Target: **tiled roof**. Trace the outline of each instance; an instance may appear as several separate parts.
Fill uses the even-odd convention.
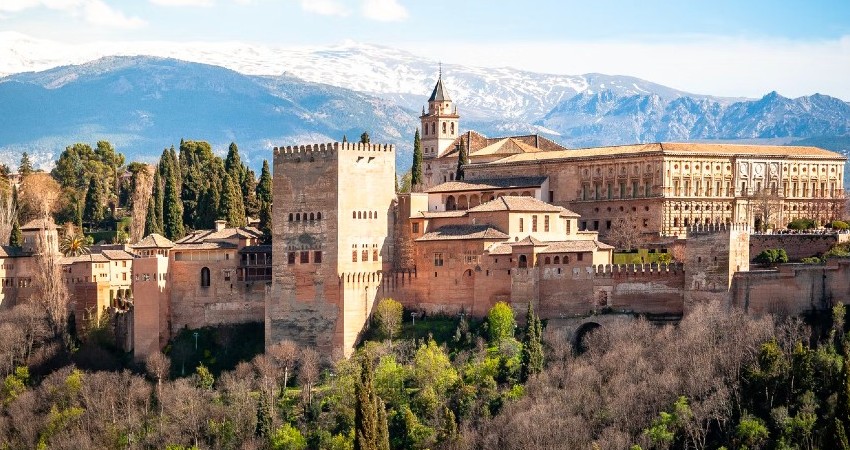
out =
[[[537,199],[531,197],[521,196],[503,196],[469,209],[468,212],[514,211],[545,212],[561,212],[566,210],[561,207],[552,205]]]
[[[161,235],[154,233],[152,233],[141,240],[137,243],[130,246],[132,248],[137,249],[160,248],[171,248],[174,246],[173,242]]]
[[[207,250],[230,249],[235,249],[239,247],[235,244],[226,242],[217,242],[201,242],[181,243],[179,242],[175,245],[174,250]]]
[[[19,228],[23,231],[33,230],[50,229],[57,229],[59,228],[54,222],[52,218],[46,219],[39,219],[31,220]]]
[[[434,231],[427,233],[415,240],[417,241],[457,240],[486,239],[498,240],[509,239],[508,235],[489,225],[484,224],[482,225],[446,225]]]
[[[422,211],[413,215],[412,217],[417,218],[424,218],[428,219],[435,218],[462,217],[466,215],[466,210],[452,210],[450,211]]]
[[[63,257],[60,259],[61,264],[70,264],[88,262],[101,263],[110,262],[103,254],[85,254],[87,255],[72,256],[74,257],[69,256]]]
[[[104,256],[110,260],[129,260],[133,259],[133,255],[123,250],[103,250],[102,253]]]
[[[239,250],[239,253],[268,253],[272,252],[272,245],[256,245],[254,246],[246,246]]]
[[[458,137],[449,145],[450,150],[440,158],[449,158],[452,154],[456,158],[457,152],[456,147],[460,140],[462,139],[467,149],[467,154],[470,155],[470,160],[474,163],[475,156],[482,156],[475,154],[480,150],[504,140],[510,139],[518,143],[523,144],[538,151],[556,151],[567,150],[567,148],[551,140],[536,134],[531,135],[509,136],[489,138],[473,130],[469,130]]]
[[[431,95],[428,101],[431,102],[436,101],[438,102],[449,101],[451,100],[449,96],[444,87],[441,77],[439,77],[437,82]]]
[[[517,154],[488,164],[512,163],[595,157],[627,155],[637,155],[654,153],[676,155],[699,154],[733,156],[745,156],[749,155],[787,157],[807,157],[845,159],[840,154],[812,146],[789,146],[767,145],[712,143],[653,143],[554,151]]]
[[[526,236],[528,237],[516,242],[512,245],[519,246],[546,246],[547,244],[532,236]]]
[[[521,188],[530,187],[540,187],[546,180],[547,176],[529,176],[527,177],[513,177],[489,179],[468,180],[460,181],[451,181],[439,184],[427,190],[428,193],[447,192],[472,191],[499,189]]]
[[[238,238],[258,238],[262,237],[262,232],[254,227],[240,227],[236,228],[225,228],[219,231],[211,230],[198,230],[180,239],[175,243],[179,244],[203,242],[209,240],[235,239]]]
[[[469,153],[469,157],[498,155],[507,156],[517,154],[539,152],[541,150],[518,139],[510,138],[504,138],[483,148]]]
[[[574,240],[570,241],[564,241],[550,242],[548,246],[538,253],[558,253],[581,252],[590,252],[598,249],[601,250],[613,249],[614,247],[604,243],[594,240]]]
[[[495,244],[488,249],[490,255],[507,255],[512,254],[513,250],[512,245],[505,243],[500,244]]]

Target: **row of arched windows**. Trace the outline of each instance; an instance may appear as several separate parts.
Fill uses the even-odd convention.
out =
[[[570,258],[568,255],[564,255],[562,260],[560,256],[556,256],[552,259],[548,256],[547,255],[544,259],[544,265],[548,265],[552,264],[556,265],[563,264],[569,264],[570,262]]]
[[[450,122],[449,125],[450,131],[449,135],[455,135],[455,126],[454,122]],[[430,128],[431,132],[430,134],[437,134],[436,122],[432,122]],[[445,134],[447,133],[447,124],[444,120],[442,123],[442,133]],[[429,134],[429,129],[428,124],[424,124],[424,136]]]
[[[377,219],[378,217],[378,212],[376,211],[353,211],[352,216],[353,219]]]
[[[322,212],[312,213],[308,213],[306,212],[302,213],[298,213],[289,213],[288,218],[289,222],[297,221],[295,222],[322,220]]]

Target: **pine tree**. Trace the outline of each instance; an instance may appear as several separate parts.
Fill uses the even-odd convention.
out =
[[[220,206],[219,211],[219,217],[227,221],[228,226],[233,227],[240,227],[245,225],[244,205],[242,201],[241,192],[232,176],[228,173],[225,177],[225,184]]]
[[[258,217],[260,206],[259,201],[256,195],[256,182],[255,173],[246,166],[243,169],[243,176],[241,186],[242,195],[244,200],[245,216],[247,218],[249,217],[254,218]]]
[[[259,229],[263,234],[263,244],[271,244],[272,236],[271,224],[272,220],[272,208],[270,203],[262,202],[260,207],[259,216]]]
[[[360,143],[363,144],[369,144],[370,142],[370,137],[368,133],[369,132],[364,131],[361,135],[360,139]]]
[[[18,220],[15,218],[9,240],[9,246],[19,248],[22,246],[23,240],[21,229]]]
[[[412,190],[415,190],[422,182],[422,161],[423,157],[422,153],[419,128],[417,128],[414,138],[413,155],[413,161],[411,171],[411,180]]]
[[[95,177],[91,177],[85,197],[83,215],[83,220],[89,223],[90,229],[94,229],[104,220],[104,212],[102,195],[103,193],[100,185]]]
[[[28,154],[27,152],[23,152],[21,158],[18,171],[22,178],[30,174],[34,171]]]
[[[264,159],[259,181],[256,188],[256,194],[259,202],[262,202],[271,204],[272,200],[272,178],[270,173],[268,161]]]
[[[389,438],[385,407],[374,388],[374,377],[371,359],[368,355],[362,355],[361,360],[361,371],[360,376],[355,385],[355,431],[354,450],[389,450]]]
[[[241,184],[244,175],[243,172],[244,167],[241,162],[241,158],[237,146],[233,141],[229,146],[228,153],[225,160],[225,170],[233,177],[237,184]]]
[[[527,381],[530,376],[542,372],[544,359],[541,337],[542,330],[540,321],[533,310],[532,304],[529,302],[526,318],[526,326],[521,355],[520,376],[520,380],[523,382]]]
[[[466,149],[462,137],[457,145],[458,153],[458,161],[455,179],[458,180],[464,180],[464,166],[468,164],[468,158]]]

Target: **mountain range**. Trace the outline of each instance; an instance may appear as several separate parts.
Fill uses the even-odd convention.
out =
[[[164,147],[175,145],[182,139],[206,139],[222,152],[230,141],[236,141],[252,165],[258,165],[272,147],[305,142],[356,139],[367,129],[374,141],[397,144],[400,171],[409,165],[413,134],[421,111],[436,80],[438,63],[392,48],[348,42],[329,48],[287,48],[215,43],[100,43],[82,47],[35,39],[18,33],[0,32],[0,74],[9,74],[0,80],[0,115],[5,118],[0,133],[0,161],[15,166],[22,150],[34,155],[37,165],[47,166],[67,144],[108,139],[131,159],[154,160]],[[488,135],[540,133],[571,147],[657,141],[736,140],[777,143],[805,142],[843,152],[850,151],[850,104],[836,98],[818,94],[791,99],[772,92],[759,99],[729,98],[689,93],[633,77],[601,74],[569,75],[542,74],[511,68],[484,68],[461,64],[442,64],[443,79],[461,114],[461,129],[475,129]]]

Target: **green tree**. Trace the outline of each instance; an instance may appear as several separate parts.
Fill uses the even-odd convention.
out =
[[[269,403],[268,396],[264,394],[260,394],[257,409],[257,423],[255,433],[255,435],[261,438],[269,438],[272,433],[272,424],[273,420],[272,413],[272,409]]]
[[[210,371],[204,364],[201,364],[196,367],[196,384],[198,388],[206,390],[211,390],[214,384],[215,380],[213,375]]]
[[[229,146],[227,155],[225,161],[225,169],[237,182],[241,182],[244,175],[243,173],[244,167],[241,161],[241,157],[238,148],[234,141]]]
[[[462,138],[457,145],[458,155],[458,159],[455,180],[463,180],[465,175],[464,172],[464,167],[469,163],[468,158],[467,151]]]
[[[743,445],[750,449],[760,448],[767,440],[769,436],[769,431],[763,420],[757,417],[745,414],[741,419],[736,428],[736,435]]]
[[[227,174],[225,182],[225,189],[224,189],[219,210],[219,217],[227,221],[228,226],[233,227],[238,227],[245,226],[245,213],[244,206],[242,201],[241,192],[231,174]]]
[[[154,173],[152,192],[148,212],[148,219],[146,222],[146,227],[145,234],[148,235],[152,233],[164,234],[163,228],[163,208],[164,198],[162,178],[158,169]],[[152,214],[152,220],[150,220]]]
[[[83,214],[83,220],[89,223],[90,229],[94,229],[104,220],[104,211],[102,193],[101,187],[96,178],[92,177],[89,183],[85,198]]]
[[[488,313],[487,320],[488,330],[491,343],[498,344],[504,339],[513,338],[516,324],[512,308],[507,303],[499,301],[493,306]]]
[[[262,202],[261,201],[259,215],[259,229],[263,234],[263,244],[271,244],[272,240],[272,209],[270,203]]]
[[[412,189],[416,189],[423,182],[422,177],[422,164],[423,156],[421,146],[420,133],[417,127],[414,137],[413,152],[413,160],[411,170],[411,183]]]
[[[542,344],[542,326],[539,318],[534,312],[531,302],[529,302],[526,317],[526,324],[521,355],[520,376],[520,381],[525,382],[532,375],[542,372],[544,363],[544,356]]]
[[[284,424],[280,427],[279,427],[271,437],[270,442],[270,448],[273,450],[303,450],[307,448],[307,442],[306,440],[298,429],[289,424]]]
[[[18,221],[15,217],[13,225],[8,244],[12,247],[19,248],[22,246],[23,242],[22,232]]]
[[[391,298],[383,298],[378,304],[374,313],[374,319],[378,326],[381,333],[385,336],[392,342],[393,336],[399,332],[401,327],[403,311],[403,306],[397,301]]]
[[[361,365],[360,376],[355,386],[355,420],[354,425],[355,433],[354,450],[389,450],[389,439],[386,412],[384,405],[374,389],[374,378],[371,359],[370,355],[364,354],[361,358]]]
[[[259,201],[256,195],[256,182],[255,173],[245,166],[244,170],[244,174],[241,185],[242,194],[244,201],[245,217],[257,218],[259,213],[260,205]]]
[[[169,239],[176,240],[184,236],[183,205],[180,196],[180,190],[177,178],[174,172],[173,160],[170,156],[165,164],[169,166],[163,179],[164,185],[163,196],[162,219],[164,235]]]
[[[256,188],[256,193],[258,201],[270,204],[272,203],[272,178],[270,173],[268,161],[264,159],[263,163],[260,178]]]
[[[20,161],[18,172],[22,178],[32,173],[34,170],[27,152],[23,152]]]
[[[364,131],[361,135],[360,139],[360,143],[363,144],[369,144],[370,142],[370,137],[368,133],[369,132]]]

